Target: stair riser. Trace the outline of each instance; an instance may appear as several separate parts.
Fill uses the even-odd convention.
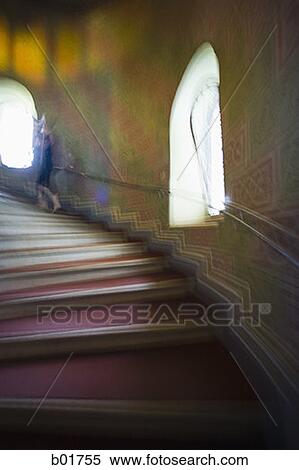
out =
[[[117,267],[109,269],[91,269],[87,267],[85,271],[75,272],[71,270],[67,273],[57,271],[51,274],[48,270],[43,272],[35,273],[34,275],[27,273],[13,277],[0,279],[0,292],[6,292],[11,290],[15,290],[16,282],[19,289],[45,286],[67,282],[72,282],[92,280],[100,280],[117,278],[140,275],[158,272],[162,272],[165,266],[162,262],[149,265]]]
[[[25,236],[20,239],[16,239],[12,238],[4,240],[0,238],[0,248],[1,252],[5,252],[7,250],[13,250],[29,248],[40,248],[72,246],[78,246],[79,244],[98,243],[120,242],[125,241],[125,237],[121,234],[116,234],[107,232],[102,234],[88,234],[76,233],[69,235],[58,234],[50,236],[50,235],[39,237],[27,237]]]
[[[16,225],[22,227],[30,221],[30,226],[36,227],[41,226],[62,226],[69,227],[73,226],[84,227],[88,228],[92,226],[96,229],[100,229],[103,230],[103,227],[101,223],[87,221],[81,218],[73,219],[69,219],[68,217],[63,219],[59,219],[56,214],[52,214],[52,217],[45,218],[38,215],[33,214],[30,216],[19,216],[11,215],[9,216],[1,215],[2,225],[5,226]]]
[[[79,234],[88,234],[91,230],[95,230],[95,228],[91,226],[82,225],[78,224],[68,224],[70,225],[62,224],[33,224],[32,223],[28,224],[16,225],[10,224],[4,225],[3,223],[0,227],[0,236],[5,237],[10,237],[24,235],[24,236],[32,234],[33,235],[62,234]]]
[[[16,220],[26,223],[30,220],[34,219],[34,220],[42,222],[66,222],[68,223],[72,221],[75,222],[82,222],[82,218],[79,216],[73,216],[53,213],[51,212],[42,212],[36,209],[35,210],[22,208],[22,209],[15,208],[14,206],[4,207],[0,203],[0,216],[1,220],[10,221],[14,222]],[[9,213],[6,212],[9,210]]]
[[[20,217],[28,220],[28,218],[33,218],[36,220],[52,221],[54,220],[59,221],[63,221],[67,222],[74,221],[82,222],[82,217],[75,215],[56,214],[51,211],[41,209],[36,206],[31,206],[26,204],[20,205],[14,205],[13,203],[5,204],[0,202],[0,217],[6,217],[9,221],[9,217],[14,218]]]
[[[105,353],[110,352],[172,346],[206,342],[210,342],[215,339],[208,328],[193,328],[179,327],[171,329],[163,326],[160,328],[155,328],[135,329],[128,327],[127,330],[119,331],[118,327],[102,329],[98,332],[94,331],[79,334],[73,333],[71,335],[60,333],[50,335],[36,335],[36,337],[22,337],[7,339],[0,339],[0,361],[39,358],[37,359],[62,356],[66,357],[69,353],[82,354]]]
[[[169,446],[169,439],[185,441],[186,449],[191,440],[204,444],[205,448],[223,448],[251,449],[250,444],[251,439],[261,440],[263,433],[273,433],[256,403],[227,401],[182,401],[114,400],[91,400],[54,399],[48,398],[39,409],[41,399],[4,399],[0,400],[1,421],[0,425],[4,432],[11,430],[22,432],[34,414],[34,418],[28,430],[42,436],[44,433],[74,436],[93,436],[100,440],[110,438],[114,440],[119,438],[132,439],[132,446],[138,445],[138,439],[163,439]]]
[[[143,244],[137,245],[127,243],[129,244],[120,244],[115,247],[113,245],[105,246],[85,247],[83,246],[78,249],[54,250],[50,252],[35,252],[31,251],[19,253],[16,253],[15,256],[2,254],[0,252],[0,269],[14,268],[20,266],[32,266],[32,264],[39,264],[53,262],[61,262],[87,260],[110,258],[124,256],[130,254],[136,255],[145,253],[146,248]]]
[[[9,319],[30,316],[37,314],[37,307],[48,306],[73,306],[75,307],[82,306],[86,307],[96,305],[105,305],[120,304],[124,303],[129,304],[137,303],[142,304],[145,302],[152,302],[167,298],[168,300],[180,298],[182,296],[186,296],[191,286],[187,283],[183,285],[175,285],[175,287],[166,287],[143,289],[136,291],[122,292],[118,292],[96,295],[97,294],[88,295],[85,291],[84,295],[76,297],[69,295],[61,296],[59,299],[57,294],[53,299],[28,301],[2,304],[0,306],[0,319]]]

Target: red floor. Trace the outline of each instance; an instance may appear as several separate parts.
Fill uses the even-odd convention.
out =
[[[121,399],[128,400],[254,400],[255,396],[230,356],[218,343],[208,343],[195,345],[123,352],[108,353],[96,356],[72,357],[66,366],[48,395],[49,398]],[[26,361],[26,363],[11,363],[0,364],[0,397],[38,398],[44,396],[67,360],[63,358],[40,361]]]

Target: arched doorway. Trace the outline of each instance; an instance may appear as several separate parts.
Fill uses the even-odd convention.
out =
[[[3,165],[12,168],[27,168],[32,165],[33,157],[33,144],[34,122],[37,118],[37,114],[35,104],[31,93],[22,85],[14,80],[5,78],[0,78],[0,156]]]
[[[172,107],[170,121],[170,198],[169,213],[171,226],[185,226],[196,225],[209,215],[217,215],[224,208],[224,182],[222,136],[219,92],[220,76],[218,59],[211,44],[205,43],[196,52],[186,70],[179,85]]]

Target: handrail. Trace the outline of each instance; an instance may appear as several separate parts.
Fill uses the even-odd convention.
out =
[[[97,176],[91,175],[87,173],[81,172],[76,170],[71,167],[64,167],[54,166],[53,169],[56,170],[64,171],[82,176],[83,177],[91,179],[95,181],[99,181],[105,183],[113,184],[118,186],[125,187],[138,190],[152,192],[157,192],[161,196],[165,196],[167,195],[172,196],[174,195],[178,197],[193,201],[194,202],[202,203],[202,201],[194,197],[189,196],[192,195],[197,195],[197,193],[190,191],[177,190],[176,194],[167,187],[163,186],[153,185],[148,185],[133,183],[117,180],[110,178],[102,176]],[[212,208],[214,207],[208,206]]]
[[[53,170],[60,170],[79,175],[93,180],[116,185],[123,187],[129,187],[134,189],[152,192],[157,192],[161,195],[171,195],[172,193],[169,189],[162,186],[146,185],[125,182],[101,176],[94,176],[81,172],[69,167],[61,167],[55,166]],[[299,268],[299,261],[296,259],[283,248],[268,237],[240,218],[226,210],[222,210],[220,214],[230,217],[248,229],[272,248],[281,255],[283,256],[297,268]],[[266,223],[279,229],[285,233],[297,239],[298,237],[294,234],[290,234],[288,231],[278,224],[261,215],[255,213],[251,209],[244,208],[243,210]],[[226,203],[226,206],[233,206],[234,203]],[[240,205],[239,208],[241,210]]]
[[[240,210],[245,213],[246,213],[255,218],[269,225],[270,225],[281,232],[299,241],[299,236],[296,234],[288,230],[280,224],[278,222],[274,221],[267,217],[257,212],[238,203],[232,202],[225,202],[225,206],[230,207],[234,209]]]
[[[238,222],[254,233],[257,237],[264,241],[264,242],[270,246],[281,255],[288,259],[296,268],[299,268],[299,261],[297,260],[292,256],[285,250],[276,243],[274,242],[269,238],[241,219],[234,215],[224,210],[225,211],[222,211],[223,214],[230,217]]]
[[[64,167],[54,166],[53,168],[54,170],[67,171],[67,172],[79,175],[83,177],[102,182],[124,187],[129,187],[132,189],[142,190],[152,192],[157,192],[161,194],[161,195],[170,194],[170,190],[162,186],[148,185],[144,185],[135,183],[131,183],[110,178],[102,176],[96,176],[86,173],[78,171],[70,167]]]

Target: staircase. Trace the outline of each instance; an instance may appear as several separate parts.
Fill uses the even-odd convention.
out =
[[[171,260],[163,254],[149,251],[145,243],[129,239],[124,232],[109,231],[104,225],[87,222],[76,216],[49,213],[39,209],[26,200],[1,192],[0,197],[0,387],[0,437],[7,447],[23,447],[37,448],[50,441],[57,448],[73,447],[75,438],[75,447],[87,448],[100,437],[107,447],[114,445],[132,448],[156,446],[174,448],[192,445],[199,447],[264,448],[273,431],[270,419],[229,353],[219,342],[210,326],[199,327],[194,320],[182,321],[182,305],[200,303],[192,292],[193,281],[172,268]]]

